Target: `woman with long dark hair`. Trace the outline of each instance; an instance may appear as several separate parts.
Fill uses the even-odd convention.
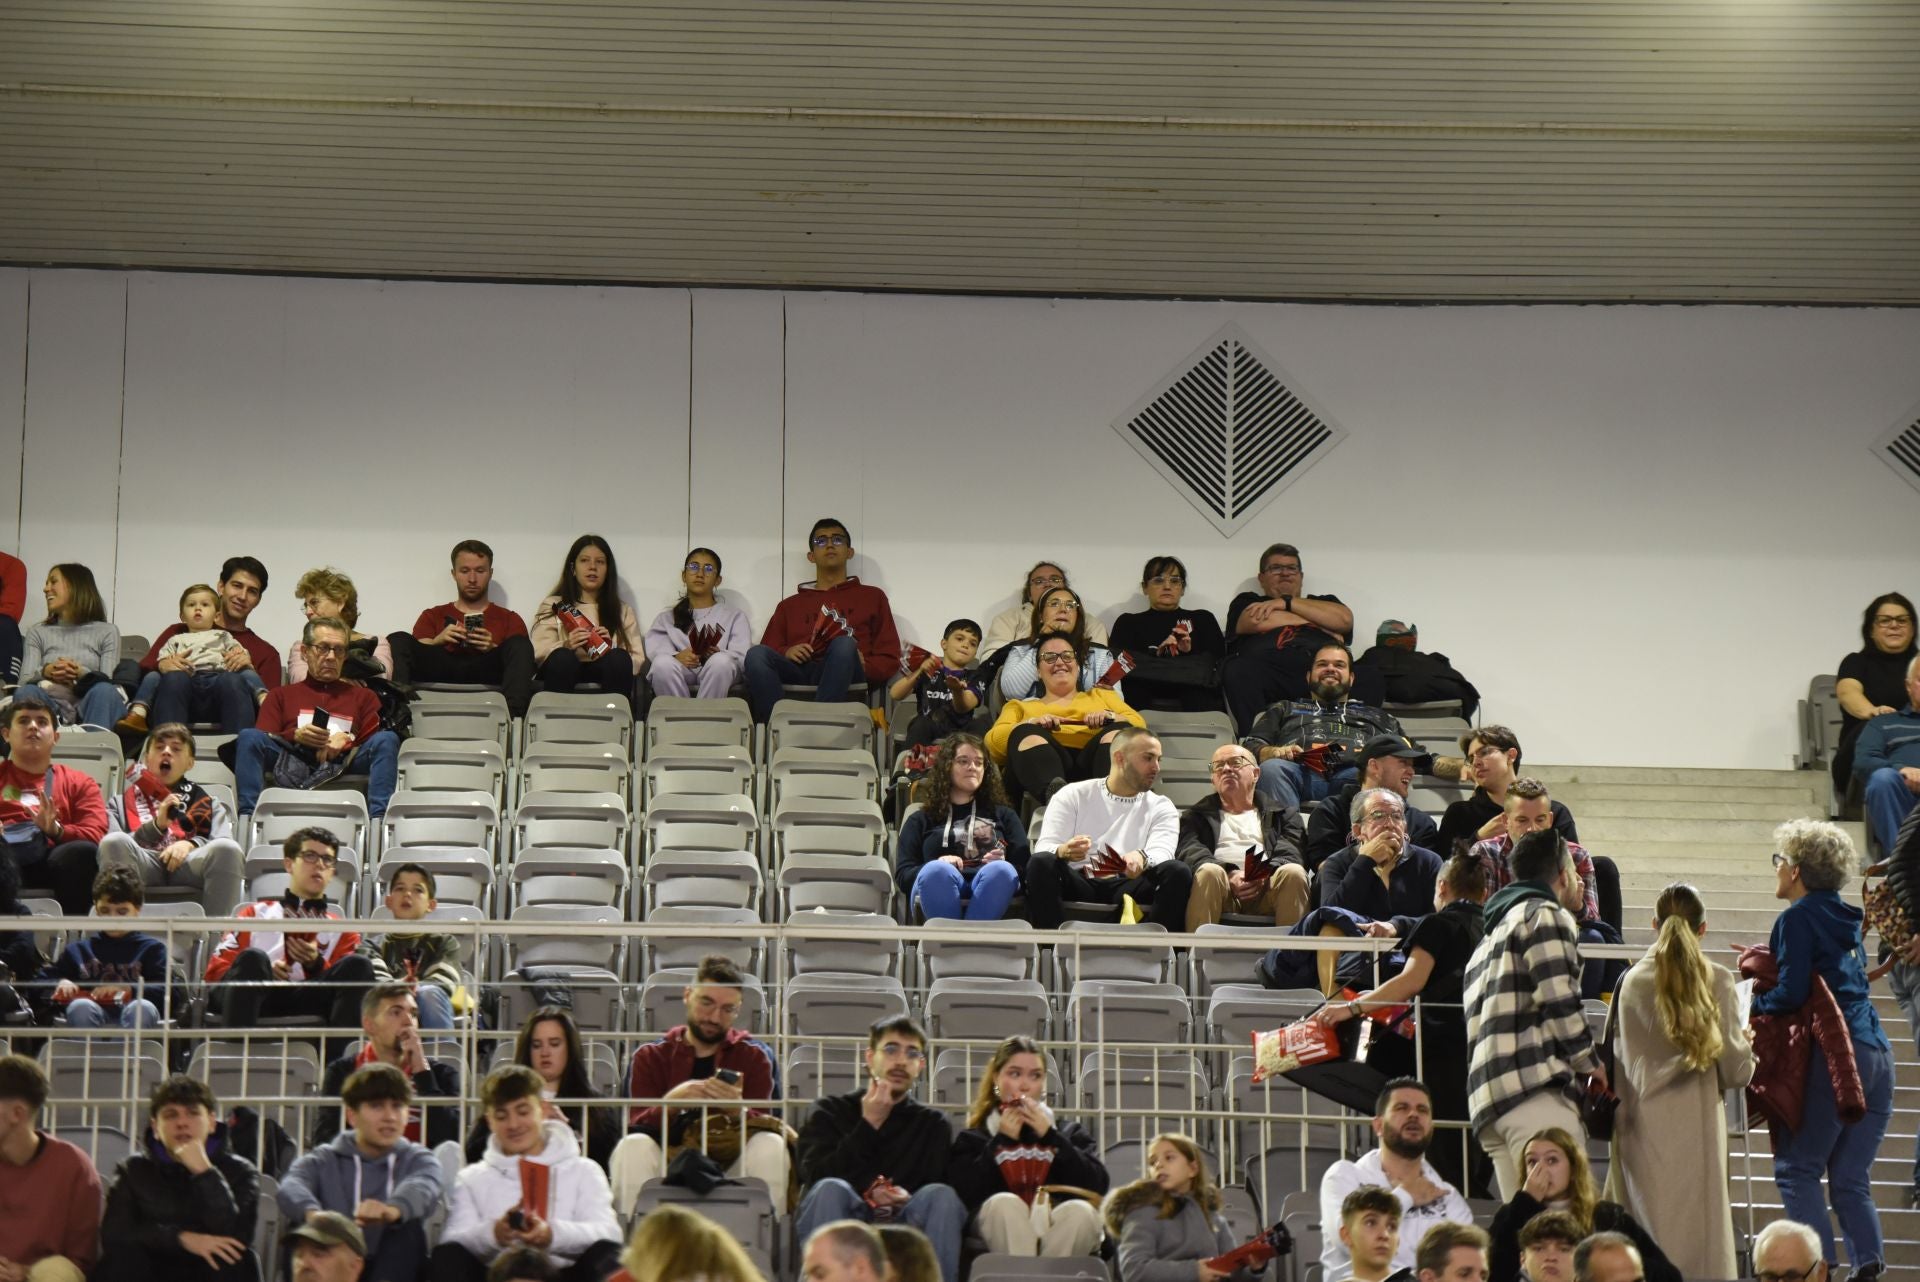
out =
[[[920,902],[924,917],[1000,920],[1020,887],[1031,852],[1025,827],[1007,804],[999,771],[980,736],[958,731],[943,740],[925,781],[927,803],[909,815],[901,826],[897,847],[895,877],[899,890]],[[962,898],[971,895],[963,914]]]
[[[1016,604],[996,615],[989,624],[979,647],[979,658],[983,663],[998,651],[1015,642],[1030,640],[1033,635],[1033,605],[1051,589],[1070,587],[1068,574],[1058,563],[1043,560],[1035,563],[1024,577],[1016,596]],[[1096,644],[1105,644],[1107,636],[1098,618],[1089,621],[1089,639]]]
[[[548,1119],[564,1121],[575,1131],[587,1156],[604,1169],[623,1134],[622,1110],[615,1106],[594,1107],[578,1102],[560,1104],[555,1101],[583,1101],[601,1098],[589,1081],[580,1033],[570,1014],[558,1006],[544,1006],[532,1012],[517,1037],[511,1062],[535,1069],[547,1085],[543,1093]],[[479,1162],[487,1150],[489,1132],[484,1116],[478,1120],[464,1145],[468,1162]]]
[[[112,728],[126,711],[127,699],[110,678],[119,656],[120,636],[116,627],[109,621],[92,572],[80,563],[60,563],[49,569],[42,591],[49,611],[45,620],[25,630],[20,684],[38,686],[66,720]]]
[[[555,587],[536,609],[530,634],[540,678],[549,691],[570,692],[583,683],[597,684],[605,691],[630,698],[644,657],[641,647],[642,635],[634,610],[620,598],[618,571],[609,543],[597,534],[584,534],[574,541]]]
[[[965,1127],[953,1140],[946,1179],[967,1209],[991,1252],[1024,1256],[1067,1257],[1096,1253],[1103,1239],[1097,1203],[1063,1192],[1042,1194],[1047,1185],[1104,1196],[1111,1182],[1094,1136],[1077,1123],[1058,1119],[1046,1099],[1047,1074],[1042,1048],[1030,1037],[1013,1036],[1000,1043],[982,1073]]]
[[[1011,645],[1001,669],[999,683],[1002,694],[1009,700],[1036,697],[1042,690],[1045,674],[1039,670],[1038,650],[1041,639],[1050,634],[1066,636],[1071,642],[1078,661],[1076,683],[1079,690],[1091,690],[1112,665],[1113,657],[1109,650],[1094,642],[1089,632],[1089,620],[1077,595],[1068,587],[1047,590],[1033,605],[1031,613],[1031,641]]]
[[[753,641],[750,622],[742,609],[715,596],[721,580],[722,561],[718,553],[709,548],[695,548],[688,552],[681,575],[684,592],[675,604],[655,617],[644,638],[648,680],[656,696],[726,698],[740,682],[744,658]]]
[[[1916,612],[1911,600],[1897,591],[1876,596],[1864,611],[1861,624],[1862,648],[1844,657],[1838,666],[1835,691],[1844,717],[1832,767],[1835,795],[1845,796],[1850,787],[1856,744],[1863,726],[1875,716],[1896,712],[1907,706],[1905,685],[1908,667],[1920,650],[1916,645]]]

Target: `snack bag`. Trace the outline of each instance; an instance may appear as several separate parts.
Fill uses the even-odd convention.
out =
[[[719,650],[723,637],[722,628],[716,624],[704,624],[696,626],[689,631],[689,648],[699,662],[703,663]]]
[[[1129,651],[1121,651],[1115,656],[1113,661],[1096,683],[1095,688],[1113,690],[1135,668],[1136,661]]]
[[[1277,864],[1268,862],[1265,853],[1258,845],[1251,845],[1245,850],[1243,875],[1248,882],[1264,882],[1271,876]]]
[[[915,645],[910,645],[902,661],[902,674],[917,673],[921,667],[931,656],[931,652],[925,648]]]
[[[1243,1269],[1258,1272],[1279,1255],[1291,1255],[1293,1247],[1291,1233],[1283,1223],[1278,1223],[1233,1250],[1205,1261],[1205,1267],[1216,1272],[1230,1273]]]
[[[1087,875],[1096,879],[1123,876],[1126,867],[1124,857],[1109,846],[1102,848],[1099,853],[1089,858],[1087,862]]]
[[[853,629],[843,613],[831,606],[822,605],[809,641],[816,659],[829,643],[840,636],[853,636]]]
[[[1281,1028],[1252,1034],[1255,1062],[1252,1081],[1258,1083],[1276,1075],[1287,1073],[1304,1066],[1340,1058],[1341,1052],[1338,1030],[1309,1017]]]
[[[1164,657],[1170,657],[1191,652],[1191,641],[1192,625],[1189,619],[1183,618],[1176,622],[1165,639],[1153,648],[1155,653]]]
[[[577,607],[569,603],[562,603],[555,607],[554,613],[561,626],[564,635],[583,628],[590,632],[592,638],[587,648],[587,658],[598,659],[610,651],[612,647],[611,637],[609,633],[591,623]]]

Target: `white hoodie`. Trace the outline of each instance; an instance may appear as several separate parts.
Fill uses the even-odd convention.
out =
[[[623,1240],[606,1175],[597,1164],[583,1156],[568,1124],[550,1119],[543,1124],[544,1149],[525,1158],[550,1167],[547,1220],[554,1237],[547,1254],[568,1265],[595,1242]],[[494,1237],[494,1224],[522,1200],[520,1157],[502,1154],[490,1137],[483,1159],[460,1170],[441,1241],[456,1243],[482,1262],[489,1262],[503,1250]]]

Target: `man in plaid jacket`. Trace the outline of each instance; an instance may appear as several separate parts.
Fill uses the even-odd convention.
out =
[[[1493,1162],[1502,1200],[1509,1200],[1524,1185],[1527,1138],[1548,1127],[1560,1127],[1576,1137],[1584,1134],[1577,1105],[1589,1076],[1605,1081],[1605,1073],[1586,1022],[1582,1004],[1576,921],[1564,904],[1581,886],[1563,839],[1551,829],[1527,834],[1514,845],[1510,858],[1514,881],[1485,904],[1486,933],[1468,965],[1465,982],[1465,1008],[1470,1046],[1469,1099],[1472,1126]]]

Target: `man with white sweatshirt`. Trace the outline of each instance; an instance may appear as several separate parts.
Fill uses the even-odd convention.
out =
[[[1123,896],[1134,898],[1151,920],[1174,932],[1184,931],[1188,901],[1193,887],[1193,869],[1176,857],[1180,813],[1170,799],[1151,791],[1160,773],[1161,743],[1151,732],[1128,725],[1111,740],[1111,766],[1107,778],[1065,784],[1048,802],[1038,839],[1034,843],[1025,879],[1030,918],[1037,929],[1058,929],[1064,918],[1063,900],[1120,903]]]
[[[358,1069],[347,1079],[341,1095],[349,1128],[323,1147],[310,1150],[291,1166],[276,1195],[285,1220],[297,1226],[327,1211],[347,1216],[361,1228],[366,1246],[363,1282],[416,1282],[427,1257],[425,1223],[445,1198],[442,1168],[433,1151],[403,1138],[413,1097],[410,1082],[397,1067],[375,1062]]]
[[[601,1282],[619,1269],[622,1240],[607,1178],[600,1166],[583,1155],[567,1122],[547,1119],[543,1078],[525,1065],[505,1065],[490,1073],[481,1086],[481,1104],[491,1137],[483,1160],[465,1167],[458,1177],[441,1242],[431,1255],[431,1282],[484,1282],[490,1262],[509,1247],[524,1245],[545,1251],[565,1282]]]

